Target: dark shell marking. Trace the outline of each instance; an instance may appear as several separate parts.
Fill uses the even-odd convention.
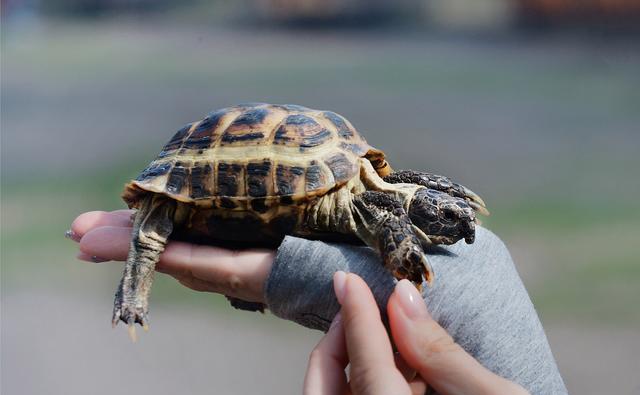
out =
[[[367,155],[372,149],[347,120],[335,113],[319,111],[296,105],[274,105],[259,103],[248,103],[211,112],[203,120],[186,125],[177,132],[164,147],[160,155],[125,189],[125,198],[130,205],[136,205],[137,196],[146,190],[166,194],[182,201],[211,200],[213,206],[238,210],[250,209],[262,212],[274,204],[289,205],[316,195],[321,195],[357,176],[359,172],[358,158]]]
[[[341,183],[345,182],[352,178],[354,172],[357,172],[357,168],[354,169],[354,166],[358,166],[357,162],[355,164],[343,153],[340,152],[329,157],[324,160],[325,163],[333,173],[335,181]]]
[[[212,166],[208,163],[196,163],[191,170],[191,198],[196,199],[205,198],[212,195],[214,188],[212,172]]]
[[[320,166],[316,161],[312,161],[306,169],[305,178],[305,191],[308,192],[314,191],[320,189],[327,184],[326,176]]]
[[[247,194],[251,197],[264,197],[268,195],[270,183],[269,177],[271,173],[271,163],[268,159],[259,163],[249,163],[247,166],[247,181],[248,187]]]
[[[244,166],[236,163],[232,164],[224,163],[219,163],[217,175],[217,184],[216,195],[223,197],[234,197],[239,195],[242,187],[243,189],[244,173]]]
[[[286,197],[293,196],[291,195],[304,193],[305,188],[304,185],[304,179],[305,169],[299,166],[289,166],[278,164],[276,171],[276,187],[275,194],[279,196]]]
[[[163,152],[168,152],[180,148],[192,127],[194,124],[190,123],[179,129],[165,146],[163,149]]]
[[[347,125],[347,121],[339,115],[333,112],[323,112],[324,115],[336,128],[340,137],[346,138],[350,138],[354,136],[354,131]]]
[[[197,126],[185,141],[182,148],[193,149],[206,149],[210,147],[212,142],[216,140],[221,131],[217,128],[221,120],[225,113],[219,111],[213,113],[208,116],[200,123]]]
[[[265,108],[254,108],[240,114],[225,131],[222,135],[220,146],[241,145],[245,144],[245,142],[260,141],[264,140],[266,131],[262,130],[263,122],[269,113],[269,110]]]
[[[302,114],[288,115],[277,130],[274,137],[273,142],[276,145],[282,145],[294,147],[298,147],[302,153],[307,149],[319,146],[331,139],[331,132],[323,127],[310,117]]]
[[[190,168],[186,167],[182,162],[176,162],[170,173],[167,181],[166,188],[167,192],[171,194],[179,194],[182,190],[185,185],[189,182],[188,177],[190,173]]]
[[[172,166],[172,163],[153,163],[143,171],[136,179],[138,181],[143,181],[149,179],[158,177],[163,175],[169,172]]]

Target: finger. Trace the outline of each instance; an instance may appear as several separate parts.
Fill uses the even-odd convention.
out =
[[[510,393],[519,394],[522,388],[494,374],[485,368],[453,341],[451,337],[429,314],[421,296],[413,285],[405,279],[398,283],[388,303],[388,311],[393,338],[398,349],[407,363],[419,372],[421,377],[440,394],[467,394],[490,393]]]
[[[207,283],[209,287],[208,291],[222,293],[228,296],[237,297],[250,302],[263,302],[264,284],[273,264],[275,256],[275,251],[266,249],[253,249],[238,251],[213,246],[197,245],[181,242],[169,242],[156,268],[159,271],[175,276],[190,276]]]
[[[408,382],[412,380],[416,377],[416,370],[407,364],[399,353],[394,354],[394,359],[396,368],[398,369],[405,379]]]
[[[427,386],[423,379],[418,375],[417,376],[416,370],[407,364],[399,353],[394,355],[394,357],[396,366],[403,376],[408,383],[412,394],[420,395],[424,395],[426,391]]]
[[[80,215],[74,220],[71,226],[69,237],[77,241],[78,241],[89,231],[98,227],[104,226],[127,227],[132,227],[131,218],[132,210],[118,210],[113,212],[97,211],[86,212]]]
[[[274,250],[256,249],[237,251],[212,246],[198,245],[182,242],[170,241],[156,266],[157,271],[171,275],[186,284],[193,284],[194,289],[220,293],[252,302],[263,302],[264,283],[271,269],[275,255]],[[131,233],[131,228],[108,226],[102,226],[91,230],[84,235],[80,242],[80,250],[84,257],[97,257],[101,260],[125,261],[130,247]]]
[[[129,248],[131,237],[131,228],[118,227],[114,226],[102,226],[97,228],[90,230],[84,235],[80,241],[80,249],[81,253],[91,256],[95,256],[105,260],[109,260],[122,261],[126,260]]]
[[[415,378],[410,381],[409,380],[409,385],[411,392],[411,394],[416,395],[424,395],[426,392],[428,387],[424,380],[418,374]]]
[[[344,330],[341,321],[341,315],[338,313],[327,333],[310,354],[308,366],[304,382],[304,395],[325,395],[344,394],[347,389],[347,382],[345,372],[348,360],[344,336]]]
[[[379,393],[383,394],[404,392],[409,394],[409,389],[405,380],[395,365],[390,341],[383,325],[377,305],[370,290],[361,278],[356,275],[339,272],[334,275],[334,286],[337,298],[342,306],[342,313],[346,344],[351,365],[350,369],[351,389],[354,393]]]
[[[213,288],[211,284],[202,280],[196,279],[195,277],[188,275],[172,274],[171,276],[175,278],[180,284],[193,290],[200,292],[217,292]]]
[[[102,258],[95,255],[89,255],[85,253],[81,252],[79,252],[76,256],[77,259],[89,262],[96,263],[100,263],[109,261],[109,259]]]

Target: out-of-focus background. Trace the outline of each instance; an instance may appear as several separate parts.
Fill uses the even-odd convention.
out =
[[[372,145],[385,149],[395,168],[425,169],[450,176],[482,194],[494,214],[484,223],[506,241],[541,317],[568,389],[575,394],[640,394],[640,261],[638,257],[640,176],[640,4],[633,0],[330,0],[160,1],[150,0],[2,0],[2,295],[2,395],[50,394],[299,393],[308,354],[321,334],[269,316],[234,311],[220,296],[196,293],[159,274],[152,297],[152,330],[132,346],[122,328],[110,329],[111,300],[122,268],[116,264],[92,265],[75,261],[76,245],[62,237],[74,216],[86,210],[124,208],[119,196],[123,184],[141,170],[180,126],[220,107],[247,101],[290,103],[337,111],[352,121]]]

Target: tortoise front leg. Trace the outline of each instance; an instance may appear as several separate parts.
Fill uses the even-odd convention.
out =
[[[479,213],[485,215],[490,215],[486,207],[485,203],[481,197],[463,185],[453,182],[447,177],[419,171],[409,170],[401,170],[383,177],[384,181],[392,184],[401,183],[407,183],[420,185],[432,189],[447,193],[452,196],[465,199],[472,208]]]
[[[142,200],[139,208],[135,215],[132,237],[129,251],[122,278],[115,296],[112,323],[114,328],[120,320],[128,324],[130,337],[135,341],[135,330],[133,325],[137,323],[141,324],[145,330],[148,329],[148,299],[153,279],[155,267],[173,229],[173,218],[175,210],[175,202],[158,195],[151,194]]]
[[[398,279],[408,279],[419,287],[424,278],[430,285],[435,277],[421,246],[421,242],[415,233],[411,222],[401,203],[391,196],[383,192],[375,191],[366,191],[354,197],[354,217],[357,223],[356,233],[366,244],[378,251],[382,258],[385,267]]]

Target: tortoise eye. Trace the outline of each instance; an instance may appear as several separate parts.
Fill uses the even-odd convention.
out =
[[[445,210],[444,214],[444,218],[447,220],[452,221],[455,219],[455,213],[452,211],[454,210]]]

